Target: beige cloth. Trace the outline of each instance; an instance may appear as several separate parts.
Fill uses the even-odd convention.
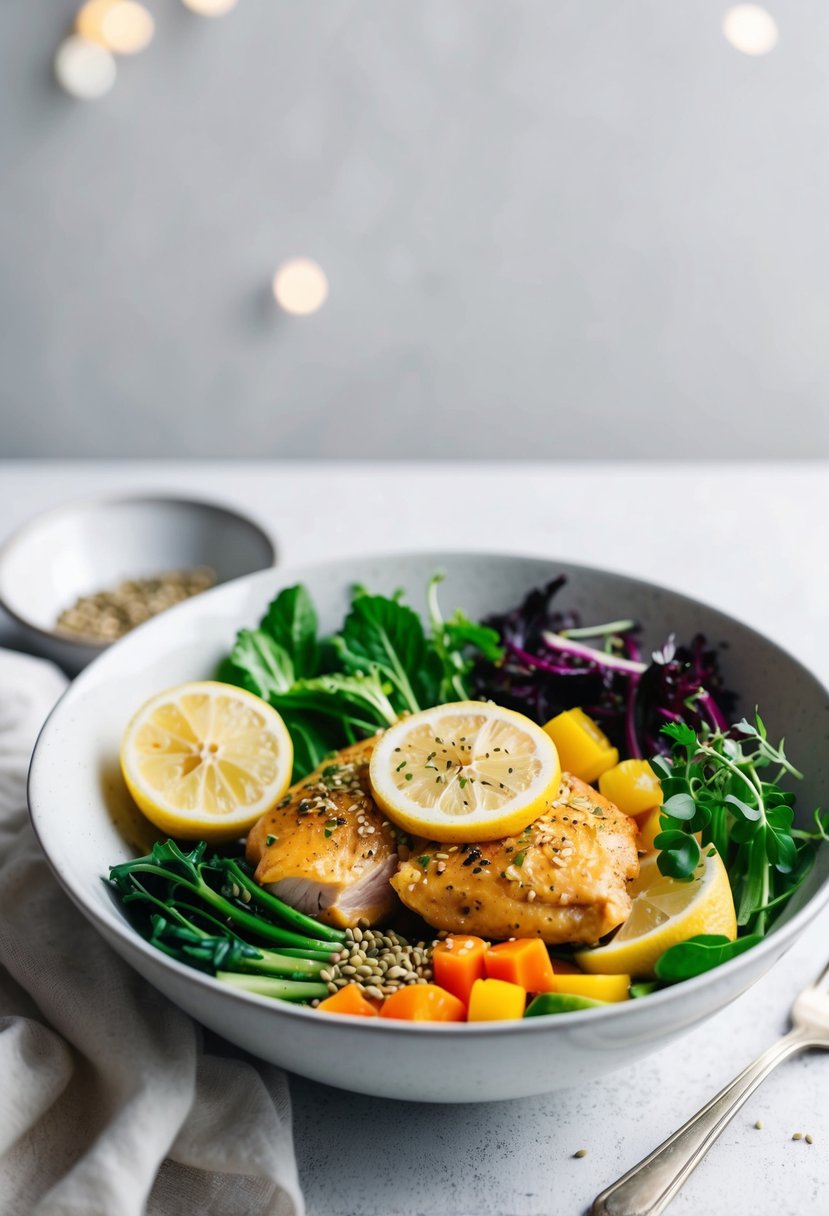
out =
[[[301,1216],[304,1211],[293,1151],[290,1102],[286,1077],[279,1069],[246,1059],[221,1042],[206,1051],[200,1027],[139,977],[104,942],[59,889],[36,842],[26,814],[25,785],[29,758],[39,728],[67,681],[53,666],[27,656],[0,651],[0,1211],[5,1216],[214,1216]]]

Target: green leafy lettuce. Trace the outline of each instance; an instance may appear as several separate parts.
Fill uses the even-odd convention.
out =
[[[448,701],[470,698],[466,678],[476,652],[495,662],[502,656],[497,633],[468,619],[460,610],[444,621],[437,602],[437,586],[442,576],[435,574],[428,587],[428,626],[402,599],[401,591],[391,596],[373,595],[360,585],[352,590],[350,608],[338,633],[321,638],[316,610],[307,589],[302,584],[285,589],[272,601],[257,628],[240,630],[230,654],[218,670],[220,679],[247,689],[270,703],[283,717],[294,742],[294,781],[299,779],[322,763],[328,754],[390,725],[406,712],[416,712]]]

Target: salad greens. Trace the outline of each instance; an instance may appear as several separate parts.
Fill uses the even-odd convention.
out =
[[[732,941],[723,935],[698,934],[671,947],[657,960],[654,970],[659,979],[669,983],[693,977],[711,969],[742,953],[762,940],[762,934],[751,934]]]
[[[802,777],[785,756],[783,741],[776,747],[770,743],[762,718],[757,712],[754,725],[743,719],[727,733],[720,730],[698,733],[684,723],[669,723],[662,730],[673,741],[672,758],[657,756],[651,762],[660,779],[664,797],[661,822],[663,831],[655,838],[660,872],[678,879],[689,879],[700,860],[701,849],[693,833],[701,832],[702,848],[713,844],[725,863],[734,896],[738,927],[748,934],[764,935],[774,919],[805,878],[814,860],[816,842],[827,837],[820,811],[816,812],[814,832],[793,831],[794,794],[777,784],[785,774]]]
[[[207,971],[230,984],[287,1000],[306,1001],[327,996],[327,985],[318,978],[346,936],[287,905],[255,882],[242,860],[217,854],[206,858],[207,845],[203,841],[186,853],[171,839],[154,845],[151,854],[110,867],[109,878],[122,902],[127,906],[139,931],[155,946],[178,960]]]
[[[294,741],[294,781],[301,778],[320,765],[329,753],[392,725],[404,712],[414,712],[451,700],[469,699],[467,679],[474,652],[493,665],[502,655],[496,631],[468,619],[459,609],[445,620],[438,606],[437,586],[443,576],[435,575],[430,582],[427,597],[429,623],[426,629],[415,611],[403,603],[401,591],[390,597],[369,594],[361,585],[353,588],[349,610],[338,633],[320,639],[317,614],[307,589],[302,585],[284,589],[269,606],[257,629],[242,629],[229,656],[220,667],[219,679],[242,687],[268,701],[282,715]]]
[[[557,608],[556,598],[567,582],[561,575],[541,588],[534,589],[511,611],[486,618],[484,624],[496,630],[504,649],[504,660],[496,666],[479,659],[474,665],[470,679],[475,694],[516,710],[542,724],[564,710],[579,707],[596,722],[625,758],[641,758],[670,749],[660,731],[666,721],[683,722],[698,730],[705,726],[723,730],[736,698],[723,685],[717,653],[699,633],[686,645],[678,644],[672,634],[645,662],[640,650],[637,622],[626,620],[584,625],[575,612]]]
[[[779,785],[784,776],[802,777],[785,755],[783,740],[775,747],[769,740],[763,718],[756,712],[754,724],[744,719],[725,731],[704,729],[698,734],[685,723],[669,723],[662,730],[672,741],[672,756],[656,756],[650,761],[660,780],[664,798],[659,833],[653,842],[659,851],[657,865],[663,874],[689,882],[705,850],[714,847],[724,861],[735,904],[739,938],[732,943],[725,936],[700,934],[668,949],[654,967],[658,978],[669,983],[703,973],[737,955],[761,940],[810,871],[818,843],[827,838],[827,820],[820,810],[815,811],[815,831],[806,831],[793,828],[795,794]]]

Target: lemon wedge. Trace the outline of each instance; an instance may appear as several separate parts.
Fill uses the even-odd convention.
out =
[[[651,978],[656,960],[668,948],[697,934],[721,934],[734,941],[737,928],[733,898],[725,867],[718,853],[708,845],[691,881],[683,881],[661,875],[655,854],[641,859],[640,873],[635,885],[631,914],[607,945],[578,952],[574,958],[585,971],[595,974],[629,974],[637,978]]]
[[[292,741],[281,716],[270,705],[248,692],[219,682],[207,681],[183,684],[155,695],[138,710],[124,732],[119,753],[123,777],[139,809],[158,827],[170,836],[219,842],[237,839],[277,802],[290,783],[293,759]]]
[[[519,832],[541,814],[558,793],[562,774],[556,747],[543,729],[521,714],[486,702],[455,702],[404,717],[381,736],[372,753],[369,773],[375,801],[395,824],[413,834],[448,843],[497,839]]]

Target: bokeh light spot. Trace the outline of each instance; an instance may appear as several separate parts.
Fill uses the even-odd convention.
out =
[[[54,68],[56,79],[65,92],[78,99],[91,100],[101,97],[113,87],[117,72],[115,61],[111,53],[104,46],[76,35],[71,35],[62,42],[55,55]]]
[[[759,5],[749,4],[742,4],[729,9],[723,17],[723,33],[732,46],[742,53],[755,56],[767,54],[777,45],[779,35],[777,23],[771,13]]]
[[[238,0],[182,0],[182,3],[189,9],[195,13],[205,16],[216,17],[224,15],[236,7]]]
[[[283,310],[294,315],[303,316],[316,312],[326,301],[329,291],[328,279],[323,270],[316,262],[306,258],[295,258],[284,263],[277,271],[273,281],[273,293],[277,302]]]

